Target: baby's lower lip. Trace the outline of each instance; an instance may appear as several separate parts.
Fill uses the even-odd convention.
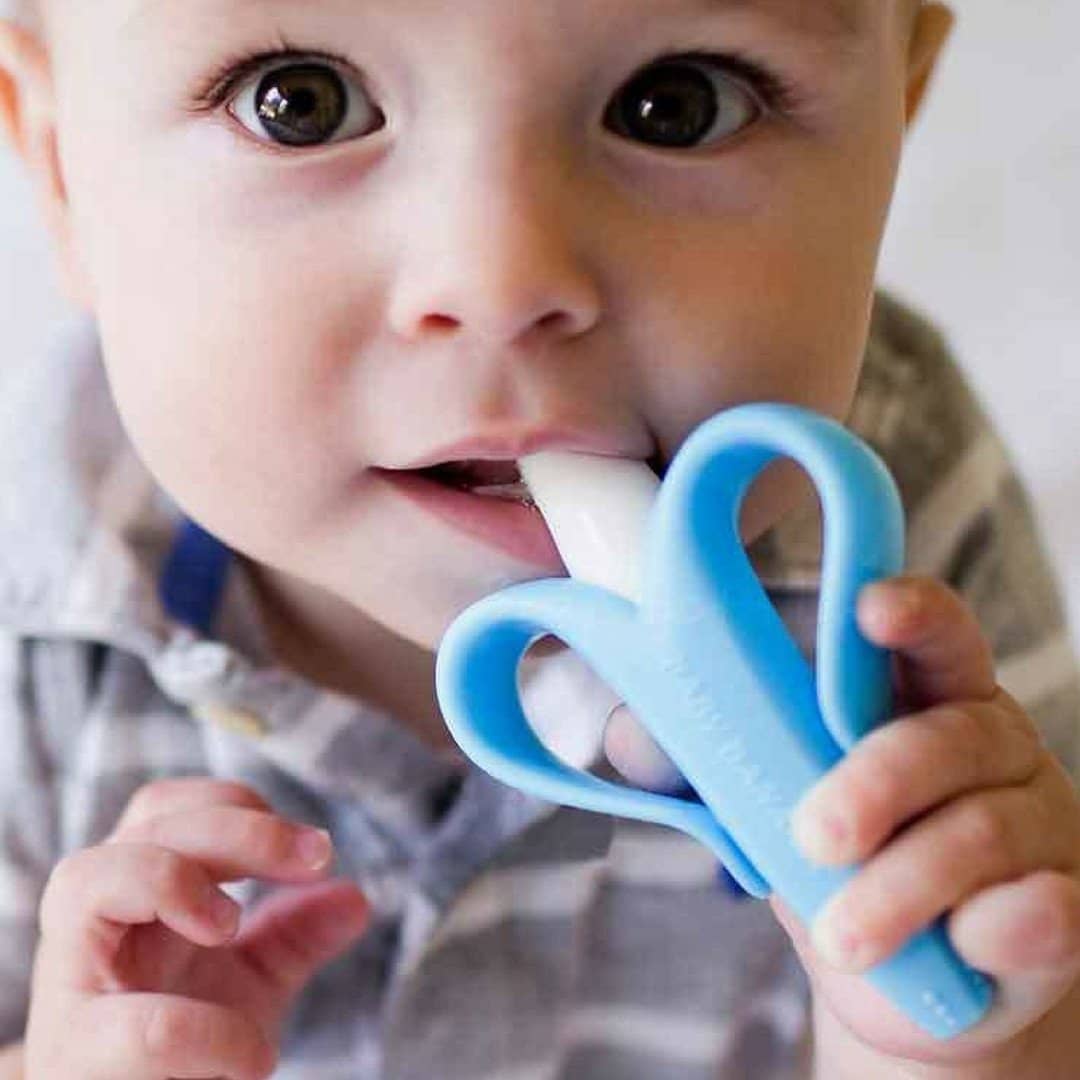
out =
[[[411,501],[458,531],[517,559],[555,575],[564,576],[568,573],[539,509],[515,500],[479,495],[438,482],[416,471],[405,470],[373,469],[373,473]]]

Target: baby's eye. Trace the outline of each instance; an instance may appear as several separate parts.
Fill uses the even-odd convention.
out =
[[[608,107],[604,117],[605,125],[618,134],[656,146],[682,148],[717,142],[732,136],[756,120],[763,111],[758,98],[739,80],[730,75],[721,60],[704,57],[672,57],[653,63],[638,73],[618,91]]]
[[[339,140],[358,137],[372,133],[385,125],[385,116],[363,89],[344,80],[334,68],[322,63],[308,61],[278,65],[259,78],[245,83],[228,110],[249,130],[257,136],[267,135],[276,142],[290,146],[313,146],[326,142],[336,135]]]

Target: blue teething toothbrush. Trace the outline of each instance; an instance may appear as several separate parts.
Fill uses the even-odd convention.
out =
[[[542,798],[578,807],[656,822],[683,830],[712,848],[743,888],[760,898],[775,889],[806,924],[856,870],[821,867],[805,859],[789,834],[789,816],[803,794],[870,729],[888,719],[892,705],[888,654],[862,638],[853,619],[856,595],[868,581],[898,573],[903,564],[903,516],[895,484],[878,457],[840,423],[791,405],[757,403],[730,408],[701,424],[682,445],[661,485],[641,462],[549,452],[522,459],[521,468],[573,576],[517,584],[482,599],[456,618],[441,642],[436,665],[436,690],[449,730],[464,752],[493,777]],[[615,689],[700,795],[701,803],[614,784],[563,763],[542,745],[521,709],[516,680],[517,664],[532,642],[548,633],[559,637]],[[738,534],[738,511],[753,478],[776,456],[788,456],[803,466],[819,490],[825,525],[815,671],[807,664],[756,578]],[[938,1038],[947,1039],[979,1022],[991,1004],[993,984],[956,955],[940,919],[864,975],[916,1024]],[[590,486],[588,503],[558,495],[589,467],[608,480]],[[634,543],[644,541],[640,570]]]

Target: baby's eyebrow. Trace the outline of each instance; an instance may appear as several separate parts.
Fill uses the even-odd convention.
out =
[[[867,11],[865,0],[704,0],[705,6],[712,9],[737,11],[744,10],[763,12],[791,25],[799,32],[818,34],[837,39],[851,39],[859,37],[865,28]]]
[[[797,32],[834,39],[839,41],[855,39],[862,35],[866,22],[867,8],[866,0],[698,0],[708,10],[737,12],[742,11],[759,12],[791,25]],[[127,10],[122,22],[128,27],[153,15],[176,7],[178,0],[124,0]],[[235,11],[241,7],[260,7],[266,0],[209,0],[207,7]],[[179,0],[189,8],[193,0]]]

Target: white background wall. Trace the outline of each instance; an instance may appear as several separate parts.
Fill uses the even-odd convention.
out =
[[[1076,91],[1076,42],[1080,36],[1080,7],[1075,0],[951,0],[959,19],[923,114],[910,133],[882,256],[880,280],[937,317],[989,410],[1010,441],[1014,457],[1031,490],[1068,599],[1076,636],[1080,642],[1080,96]]]
[[[882,256],[881,282],[933,315],[946,332],[989,409],[1011,442],[1014,457],[1029,484],[1067,594],[1074,625],[1080,631],[1080,95],[1076,91],[1075,41],[1080,40],[1080,7],[1075,0],[952,0],[959,20],[922,116],[912,129]],[[66,309],[59,297],[41,224],[26,182],[7,149],[0,149],[0,356],[4,365],[34,356]]]

